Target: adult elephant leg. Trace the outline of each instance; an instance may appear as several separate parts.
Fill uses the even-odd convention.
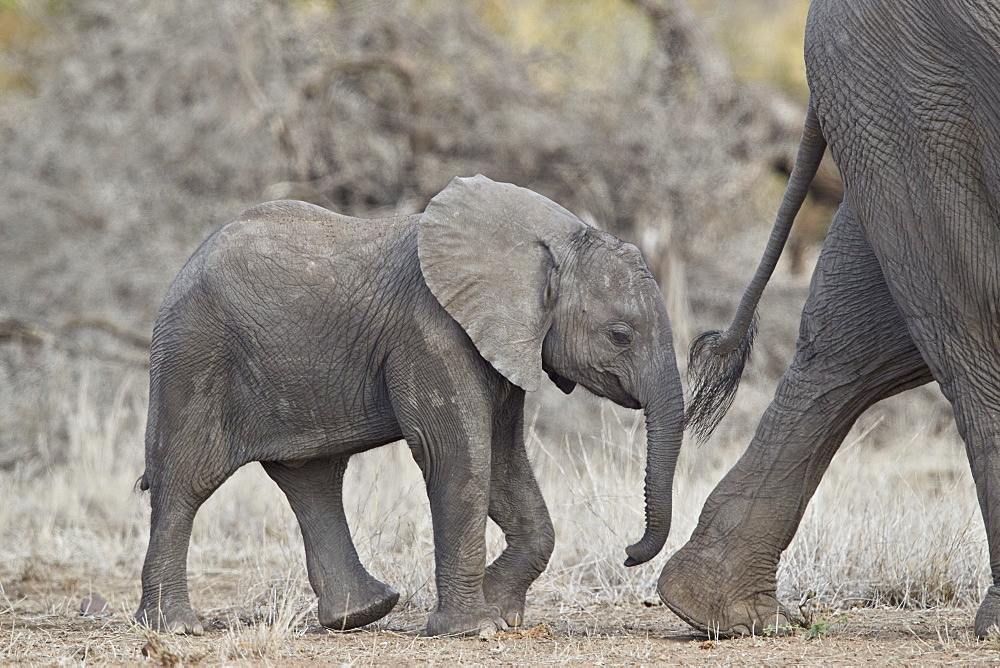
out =
[[[791,618],[776,599],[776,572],[781,553],[789,545],[808,503],[830,461],[859,415],[874,402],[929,381],[932,377],[890,295],[876,257],[863,234],[849,201],[844,202],[833,222],[811,284],[809,297],[804,307],[796,353],[746,452],[710,495],[691,539],[666,563],[657,585],[661,598],[678,615],[697,629],[722,636],[762,633],[766,628],[786,626]]]
[[[1000,418],[1000,281],[996,278],[1000,259],[1000,231],[996,228],[997,212],[982,207],[983,202],[996,201],[996,193],[964,193],[961,180],[939,191],[959,193],[937,217],[939,223],[927,232],[928,239],[919,236],[883,239],[878,247],[889,281],[902,305],[915,342],[952,405],[958,430],[964,441],[987,534],[992,581],[975,619],[975,634],[985,638],[994,627],[1000,630]]]
[[[486,570],[483,588],[486,602],[498,607],[505,622],[511,626],[519,626],[523,621],[526,591],[548,564],[554,545],[554,532],[551,520],[525,450],[523,435],[523,416],[524,390],[515,389],[494,421],[492,447],[489,516],[504,532],[507,545],[503,552]]]
[[[992,584],[988,589],[975,618],[974,631],[981,638],[1000,633],[1000,425],[997,421],[997,416],[1000,411],[1000,396],[995,380],[992,387],[978,387],[971,391],[945,392],[952,400],[958,426],[966,445],[966,450],[977,489],[978,498],[985,525],[989,549]]]
[[[345,630],[369,624],[387,615],[398,601],[399,592],[371,576],[361,563],[352,540],[343,505],[342,488],[348,461],[347,457],[313,460],[295,467],[275,462],[262,462],[264,469],[285,494],[296,516],[303,535],[309,581],[318,598],[318,619],[323,626],[337,630]]]

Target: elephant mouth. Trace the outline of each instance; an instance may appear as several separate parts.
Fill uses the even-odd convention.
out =
[[[576,388],[577,383],[566,378],[550,370],[546,370],[546,372],[551,381],[565,394],[569,394]]]
[[[604,396],[622,407],[632,409],[640,409],[643,407],[641,402],[629,393],[622,384],[620,378],[614,377],[613,379],[612,392]]]
[[[623,401],[616,401],[619,405],[626,408],[638,410],[642,408],[642,404],[637,400],[631,397],[627,397],[627,400]]]
[[[623,407],[633,409],[642,409],[642,403],[626,390],[618,376],[608,375],[608,382],[602,382],[600,386],[593,386],[587,382],[583,383],[584,387],[592,393],[600,397],[605,398]],[[563,376],[543,366],[544,370],[552,382],[565,394],[569,394],[574,390],[578,383]]]

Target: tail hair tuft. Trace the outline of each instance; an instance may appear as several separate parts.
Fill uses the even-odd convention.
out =
[[[735,346],[726,346],[723,340],[725,333],[716,330],[703,333],[691,345],[687,372],[692,393],[692,398],[688,405],[685,416],[685,425],[696,437],[699,442],[706,442],[732,405],[746,364],[750,356],[757,329],[757,316],[755,312],[749,327]]]

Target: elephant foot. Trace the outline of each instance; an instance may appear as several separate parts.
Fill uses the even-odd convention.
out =
[[[200,635],[204,633],[204,626],[193,611],[190,605],[186,603],[171,603],[160,600],[153,603],[142,603],[134,616],[137,623],[144,625],[160,633]]]
[[[525,592],[505,585],[498,580],[491,578],[488,572],[483,586],[485,598],[489,606],[496,607],[500,612],[500,616],[509,627],[518,627],[524,622]]]
[[[325,627],[334,630],[347,630],[367,625],[384,617],[395,607],[400,595],[395,589],[371,577],[366,585],[339,597],[321,596],[319,600],[318,613],[319,622]]]
[[[430,615],[425,631],[426,636],[475,636],[490,637],[498,631],[505,630],[509,627],[501,616],[499,609],[494,606],[488,606],[482,610],[472,611],[436,611]]]
[[[686,545],[666,563],[660,576],[657,587],[660,598],[679,617],[696,629],[713,637],[722,638],[759,635],[784,635],[790,633],[793,625],[801,625],[801,620],[795,617],[777,600],[773,576],[760,578],[756,583],[749,581],[747,572],[742,570],[738,577],[726,577],[727,564],[744,563],[730,555],[724,560],[714,558],[711,550],[697,550]]]
[[[983,639],[993,635],[1000,635],[1000,587],[996,586],[990,586],[984,599],[980,606],[975,618],[974,629],[977,638]]]

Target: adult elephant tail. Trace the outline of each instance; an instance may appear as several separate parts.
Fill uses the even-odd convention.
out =
[[[803,202],[821,161],[826,145],[814,108],[810,104],[807,114],[795,164],[777,214],[765,251],[755,273],[743,295],[731,324],[723,333],[716,330],[703,333],[692,343],[689,355],[688,373],[692,396],[686,412],[686,426],[702,441],[707,440],[732,404],[747,360],[751,351],[757,323],[756,309],[763,291],[772,274],[785,245],[795,217]]]

